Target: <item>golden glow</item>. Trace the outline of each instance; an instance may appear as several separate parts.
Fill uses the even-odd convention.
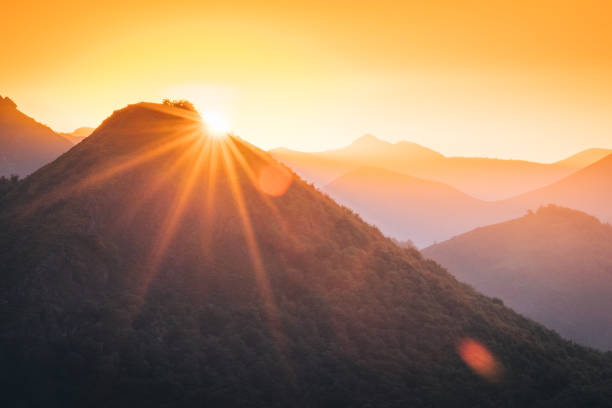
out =
[[[253,275],[263,302],[271,331],[281,352],[284,345],[284,339],[279,325],[278,308],[260,252],[249,207],[244,193],[245,183],[250,183],[265,204],[269,207],[287,239],[293,241],[293,237],[280,213],[267,195],[278,196],[284,194],[292,182],[292,174],[273,160],[270,156],[231,136],[220,138],[209,137],[199,125],[198,118],[186,110],[159,105],[147,105],[148,108],[177,116],[182,119],[156,123],[152,133],[159,129],[159,134],[139,152],[129,156],[112,157],[94,166],[99,166],[89,178],[75,183],[67,180],[60,186],[30,205],[21,216],[26,217],[43,207],[51,205],[67,196],[79,194],[85,190],[95,188],[125,173],[135,171],[156,159],[169,160],[170,165],[149,185],[143,186],[137,197],[110,228],[115,230],[130,223],[146,203],[157,198],[170,200],[165,217],[158,225],[151,244],[149,259],[143,260],[142,268],[147,272],[139,289],[140,301],[144,300],[151,284],[158,274],[170,246],[174,241],[187,212],[199,209],[206,229],[203,234],[203,253],[208,257],[214,257],[210,250],[212,239],[210,225],[214,224],[214,213],[220,204],[216,196],[220,185],[228,188],[233,199],[227,204],[235,207],[239,216],[242,232],[251,262]],[[257,180],[257,174],[264,174],[264,181]],[[113,132],[117,130],[112,127],[102,131]],[[245,154],[252,156],[250,161],[245,158]],[[218,182],[220,177],[224,179],[222,184]]]
[[[301,150],[322,150],[341,146],[368,132],[390,141],[408,139],[446,154],[519,158],[546,161],[559,160],[587,147],[612,147],[612,116],[608,115],[612,104],[612,28],[609,22],[612,11],[610,2],[563,1],[514,2],[468,1],[302,1],[280,2],[275,0],[181,1],[178,7],[164,0],[87,2],[60,0],[52,2],[9,2],[3,5],[0,37],[15,40],[2,42],[1,93],[14,99],[21,110],[58,131],[71,131],[80,126],[97,126],[112,110],[142,100],[158,102],[165,98],[188,98],[202,111],[217,110],[230,120],[232,131],[263,148],[284,146]]]
[[[225,137],[230,130],[230,126],[225,116],[217,111],[206,111],[201,113],[202,117],[204,126],[208,133],[214,137],[219,138]]]
[[[500,381],[503,369],[501,365],[489,350],[481,343],[471,338],[467,338],[462,340],[457,349],[460,356],[465,363],[477,374],[490,381]]]

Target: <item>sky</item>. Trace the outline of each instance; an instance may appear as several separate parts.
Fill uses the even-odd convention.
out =
[[[152,1],[25,1],[4,3],[0,27],[0,46],[0,95],[12,98],[23,112],[59,131],[71,131],[80,126],[96,126],[115,110],[140,101],[160,101],[165,98],[189,98],[205,116],[222,117],[234,133],[263,148],[286,147],[306,151],[318,151],[343,146],[367,132],[387,141],[411,140],[450,156],[482,156],[551,162],[590,147],[612,147],[612,5],[606,2],[578,1],[342,1]]]

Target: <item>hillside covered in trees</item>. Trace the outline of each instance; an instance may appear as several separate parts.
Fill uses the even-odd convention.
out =
[[[464,407],[531,406],[546,407],[611,406],[612,356],[570,343],[553,332],[459,282],[444,269],[412,248],[400,248],[352,213],[295,176],[267,154],[234,136],[216,140],[203,133],[200,121],[185,109],[142,103],[115,112],[95,132],[52,163],[11,187],[0,199],[0,301],[3,325],[0,340],[0,381],[6,406],[91,407],[173,407],[212,406],[235,407]]]
[[[612,306],[612,226],[600,222],[597,218],[575,210],[550,205],[517,219],[502,223],[476,229],[425,249],[423,254],[439,262],[461,281],[469,283],[484,294],[501,298],[509,307],[557,331],[564,336],[583,344],[612,351],[612,317],[609,312]]]

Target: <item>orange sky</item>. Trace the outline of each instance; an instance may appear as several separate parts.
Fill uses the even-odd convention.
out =
[[[367,132],[392,141],[406,139],[431,147],[447,155],[477,155],[551,161],[587,147],[612,147],[612,49],[611,6],[607,2],[569,1],[346,1],[146,1],[64,2],[12,2],[2,6],[0,56],[0,95],[12,97],[22,111],[62,132],[84,125],[95,126],[115,109],[140,100],[157,101],[164,97],[189,97],[202,111],[214,111],[226,116],[236,133],[263,148],[285,146],[303,150],[319,150],[340,146]]]

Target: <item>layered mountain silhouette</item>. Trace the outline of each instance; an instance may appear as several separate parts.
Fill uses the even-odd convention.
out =
[[[448,238],[464,232],[484,223],[497,221],[499,216],[490,203],[476,199],[446,184],[416,178],[406,175],[376,168],[361,168],[338,178],[322,189],[339,202],[356,211],[364,220],[377,226],[388,235],[403,240],[412,240],[417,247],[424,247],[438,240]]]
[[[283,149],[271,150],[271,154],[292,168],[305,178],[322,187],[345,174],[363,167],[374,167],[447,184],[477,198],[485,200],[498,200],[508,198],[538,188],[556,181],[573,172],[583,163],[583,167],[599,159],[602,151],[598,150],[582,152],[574,157],[558,163],[546,164],[517,160],[505,160],[485,158],[455,157],[446,157],[434,151],[410,142],[388,143],[369,134],[358,139],[345,148],[315,153],[306,153]]]
[[[142,103],[116,111],[94,133],[53,162],[22,181],[0,199],[0,303],[3,322],[0,359],[4,401],[10,406],[235,406],[362,407],[449,406],[610,406],[611,356],[567,342],[553,332],[471,289],[413,249],[401,249],[351,212],[305,183],[267,154],[236,137],[217,139],[206,136],[197,114],[170,106]]]
[[[76,144],[83,140],[83,139],[91,134],[95,129],[90,127],[82,127],[78,128],[72,132],[68,133],[60,133],[60,135],[66,138],[74,144]]]
[[[504,205],[513,208],[536,208],[541,204],[552,203],[580,210],[597,217],[606,222],[612,222],[612,153],[602,159],[555,183],[521,195],[505,202]]]
[[[418,247],[427,246],[465,232],[477,227],[504,221],[520,216],[528,210],[552,203],[576,209],[594,215],[607,222],[612,222],[612,161],[612,155],[609,155],[553,183],[505,200],[493,201],[478,200],[447,184],[414,177],[380,168],[365,167],[350,171],[321,188],[341,203],[355,210],[367,221],[379,227],[385,234],[401,240],[411,239]],[[563,166],[570,169],[606,153],[606,149],[593,149],[574,156]],[[363,152],[372,151],[377,156],[372,148],[365,148]]]
[[[8,176],[13,174],[21,176],[25,176],[47,163],[53,160],[70,148],[72,144],[69,140],[57,134],[48,127],[35,121],[18,110],[16,105],[9,97],[0,97],[0,176]]]
[[[582,151],[563,160],[557,162],[554,164],[572,168],[572,169],[578,170],[581,169],[600,160],[609,155],[612,154],[612,149],[596,148],[590,148]]]
[[[459,279],[472,285],[478,290],[490,296],[498,297],[515,310],[556,330],[562,335],[583,344],[608,350],[612,350],[612,296],[612,227],[585,213],[556,206],[545,206],[534,213],[503,223],[476,229],[439,244],[426,248],[422,253],[440,263]]]

